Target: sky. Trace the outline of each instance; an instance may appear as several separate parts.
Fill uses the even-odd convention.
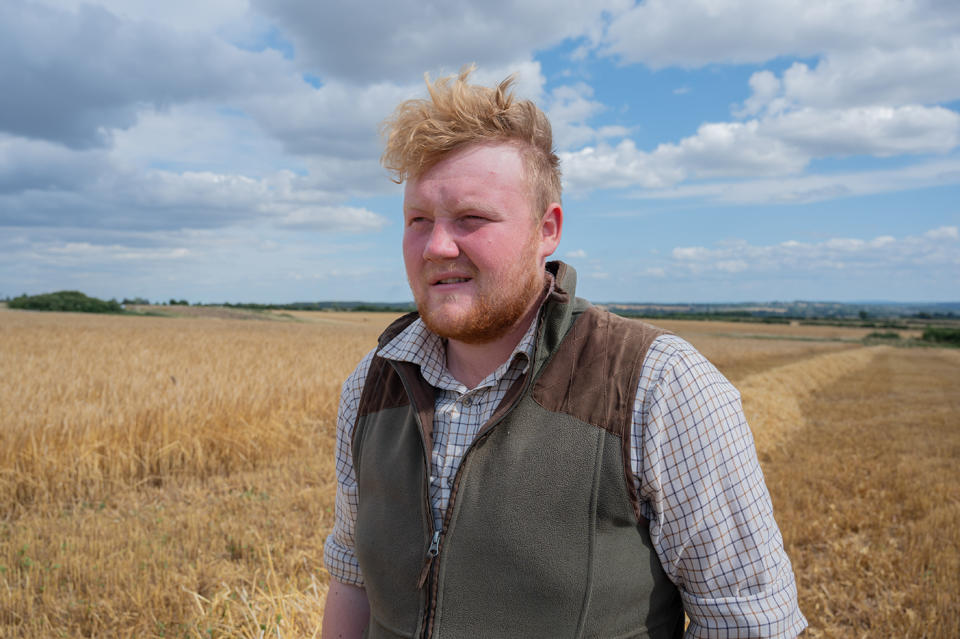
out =
[[[960,301],[960,6],[956,0],[456,0],[368,0],[362,3],[279,0],[45,0],[3,0],[0,4],[0,297],[68,289],[103,298],[187,299],[191,302],[410,301],[400,250],[402,191],[381,167],[379,125],[402,99],[425,97],[424,73],[436,78],[476,63],[475,82],[491,85],[515,72],[517,96],[534,100],[551,120],[563,174],[564,235],[556,255],[577,269],[579,294],[596,302],[897,301]]]

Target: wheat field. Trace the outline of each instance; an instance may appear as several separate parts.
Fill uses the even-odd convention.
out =
[[[341,382],[393,317],[385,314],[296,313],[274,318],[97,316],[0,310],[0,637],[317,637],[328,579],[322,565],[322,545],[332,523],[334,486],[332,452],[336,406]],[[795,567],[810,637],[960,637],[960,350],[861,346],[857,329],[665,321],[660,324],[693,342],[740,388],[787,548]]]

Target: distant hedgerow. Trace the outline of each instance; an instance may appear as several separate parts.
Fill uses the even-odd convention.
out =
[[[929,327],[924,330],[922,337],[924,341],[939,343],[945,343],[960,346],[960,329],[956,328],[936,327]]]
[[[83,312],[90,313],[122,313],[124,308],[115,300],[106,301],[88,296],[78,291],[59,291],[51,293],[30,296],[24,295],[14,298],[8,302],[8,307],[14,309],[49,311]]]
[[[868,339],[877,339],[900,340],[900,334],[892,331],[886,332],[875,331],[870,333],[865,337]]]

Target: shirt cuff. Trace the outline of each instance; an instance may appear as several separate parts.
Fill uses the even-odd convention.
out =
[[[795,582],[791,581],[780,590],[741,597],[705,598],[681,591],[685,611],[690,619],[685,638],[734,639],[762,637],[792,639],[807,627],[807,622],[797,606],[797,594]]]
[[[332,533],[327,537],[324,547],[324,561],[325,567],[331,577],[342,583],[359,587],[365,587],[360,567],[352,550],[338,544]]]

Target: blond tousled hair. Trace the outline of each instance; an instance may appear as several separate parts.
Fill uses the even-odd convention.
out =
[[[545,114],[529,100],[517,100],[509,89],[515,80],[513,74],[493,88],[468,84],[467,80],[474,67],[466,66],[457,76],[441,77],[431,83],[429,75],[424,74],[430,98],[403,101],[380,127],[387,142],[381,158],[382,165],[394,174],[393,179],[398,183],[421,175],[455,150],[471,144],[494,143],[513,143],[520,151],[537,216],[542,216],[550,203],[561,203],[561,190],[559,160],[553,149],[551,125]]]

